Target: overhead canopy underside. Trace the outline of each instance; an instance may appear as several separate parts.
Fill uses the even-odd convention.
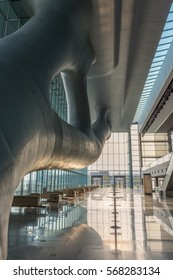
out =
[[[113,132],[127,131],[132,123],[141,94],[143,88],[162,32],[172,0],[147,0],[143,1],[133,0],[93,0],[93,13],[90,38],[95,50],[97,59],[96,63],[91,68],[88,77],[88,94],[91,111],[92,121],[95,121],[95,105],[100,104],[107,104],[110,108],[110,115]],[[25,0],[22,2],[28,2],[31,8],[36,0]]]

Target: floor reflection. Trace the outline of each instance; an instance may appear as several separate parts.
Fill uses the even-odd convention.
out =
[[[77,200],[73,203],[64,203],[60,207],[56,207],[39,212],[35,209],[28,211],[22,208],[13,208],[11,212],[9,231],[9,252],[8,259],[110,259],[173,259],[173,199],[169,198],[165,199],[161,198],[155,193],[151,196],[144,196],[143,192],[140,188],[132,190],[128,189],[99,188],[91,193],[85,195],[83,199]]]

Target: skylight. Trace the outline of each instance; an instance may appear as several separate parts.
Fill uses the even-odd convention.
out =
[[[138,122],[144,108],[149,96],[152,89],[154,85],[161,68],[166,56],[173,39],[173,4],[172,4],[165,24],[159,43],[149,71],[147,79],[145,83],[137,109],[133,122]]]

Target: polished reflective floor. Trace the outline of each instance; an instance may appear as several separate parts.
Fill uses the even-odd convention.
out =
[[[12,208],[11,212],[9,232],[9,248],[8,259],[13,260],[59,260],[112,260],[116,259],[121,260],[173,260],[173,198],[160,198],[156,192],[151,196],[144,196],[143,192],[140,188],[132,190],[128,188],[125,189],[108,187],[110,188],[99,188],[72,202],[64,202],[58,207],[54,205],[50,208],[40,210],[39,212],[34,209]]]

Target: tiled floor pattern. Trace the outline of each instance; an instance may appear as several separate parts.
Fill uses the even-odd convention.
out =
[[[60,208],[55,207],[48,212],[36,213],[28,213],[25,209],[13,208],[11,214],[9,232],[9,248],[8,259],[15,260],[37,259],[38,260],[78,260],[106,260],[111,259],[128,260],[147,259],[160,260],[173,259],[173,199],[169,198],[165,199],[154,193],[152,196],[144,196],[142,189],[114,189],[110,187],[108,188],[100,188],[88,194],[83,198],[79,199],[73,203],[63,203]]]

